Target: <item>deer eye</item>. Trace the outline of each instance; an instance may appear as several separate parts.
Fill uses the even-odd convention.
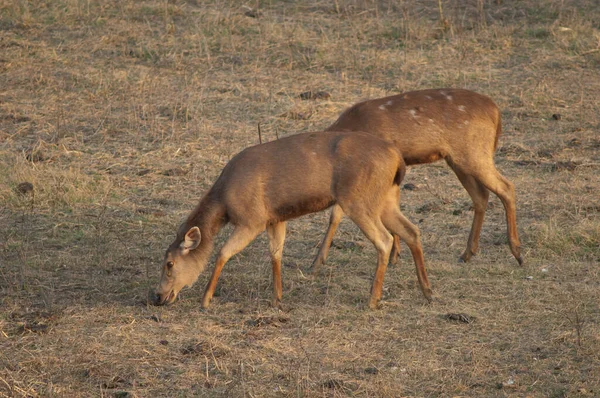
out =
[[[174,264],[172,261],[170,261],[166,263],[167,267],[169,270],[173,268]]]

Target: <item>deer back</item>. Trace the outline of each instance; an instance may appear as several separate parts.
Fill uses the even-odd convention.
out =
[[[398,95],[361,102],[347,109],[327,130],[366,131],[393,143],[400,149],[407,164],[429,163],[443,158],[460,156],[465,157],[467,153],[475,151],[491,157],[495,150],[500,129],[500,114],[498,108],[490,98],[468,90],[458,89],[435,89],[410,92]]]

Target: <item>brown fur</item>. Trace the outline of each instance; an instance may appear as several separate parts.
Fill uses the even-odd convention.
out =
[[[488,97],[464,89],[432,89],[407,93],[358,103],[344,111],[337,120],[326,130],[339,131],[366,131],[395,144],[402,153],[407,165],[425,164],[444,159],[453,170],[473,200],[475,214],[466,250],[459,259],[466,262],[476,253],[490,190],[501,199],[506,210],[507,230],[511,252],[521,265],[520,245],[516,224],[516,210],[514,186],[495,169],[494,155],[501,132],[501,115],[495,103]],[[333,236],[343,214],[338,207],[333,208],[329,227],[313,265],[315,272],[325,262]],[[390,262],[395,262],[399,249],[399,242],[396,238]]]
[[[166,252],[159,286],[156,292],[157,304],[172,303],[182,287],[192,285],[205,267],[213,247],[214,236],[228,222],[234,226],[234,230],[218,254],[214,271],[205,291],[202,303],[203,307],[208,306],[222,268],[229,258],[240,251],[262,231],[267,229],[273,266],[274,304],[278,305],[281,300],[281,255],[285,238],[285,222],[289,219],[324,210],[334,204],[340,207],[361,229],[378,250],[378,265],[371,293],[370,307],[376,306],[381,296],[383,277],[393,242],[393,237],[388,231],[400,236],[408,243],[414,256],[420,286],[426,298],[431,299],[431,290],[427,277],[417,228],[401,214],[398,206],[400,181],[405,171],[405,165],[400,153],[395,146],[371,135],[359,132],[333,132],[299,134],[246,149],[237,155],[226,165],[218,179],[180,228],[176,238]]]

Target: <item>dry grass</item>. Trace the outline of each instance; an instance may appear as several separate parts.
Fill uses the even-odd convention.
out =
[[[389,1],[247,2],[259,18],[246,15],[249,9],[234,1],[0,0],[0,396],[416,396],[468,396],[571,397],[600,395],[600,182],[598,175],[600,160],[600,11],[594,0],[504,1],[441,1],[444,20],[440,20],[439,1]],[[437,301],[427,306],[418,292],[411,259],[404,250],[400,266],[388,270],[383,310],[369,311],[366,305],[375,252],[351,222],[343,223],[323,276],[314,280],[302,274],[316,252],[328,215],[320,214],[291,222],[284,257],[284,313],[270,308],[270,273],[267,246],[263,236],[228,264],[221,279],[217,296],[208,312],[198,310],[204,278],[170,309],[144,306],[146,291],[157,282],[159,261],[176,228],[233,154],[258,141],[255,127],[261,122],[263,139],[327,127],[345,107],[361,99],[408,90],[444,86],[466,87],[492,96],[503,110],[504,132],[496,159],[499,169],[517,185],[519,226],[527,265],[519,269],[507,248],[502,206],[494,197],[487,214],[479,254],[468,266],[455,263],[466,242],[472,215],[468,196],[444,164],[413,168],[406,180],[418,189],[403,192],[402,208],[421,227],[426,258]],[[303,101],[298,94],[308,90],[330,92],[331,99]],[[464,314],[473,322],[460,322],[446,317],[449,313]],[[33,183],[34,193],[18,193],[21,182]]]

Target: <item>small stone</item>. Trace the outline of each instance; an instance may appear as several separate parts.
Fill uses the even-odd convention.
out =
[[[292,119],[293,120],[308,120],[312,116],[312,112],[311,111],[303,112],[299,112],[291,110],[290,111],[280,114],[279,117]]]
[[[23,195],[25,195],[33,192],[34,188],[33,184],[29,182],[21,182],[16,188],[17,192],[18,192]]]
[[[561,115],[557,113],[555,114],[553,114],[552,117],[553,119],[559,121],[557,120],[561,120]]]
[[[339,389],[343,387],[343,381],[335,379],[331,379],[324,381],[322,384],[323,387],[331,389]]]
[[[182,176],[187,174],[188,172],[189,171],[181,167],[177,167],[163,171],[163,173],[162,174],[166,176]]]
[[[568,141],[567,146],[572,147],[576,147],[581,146],[581,141],[577,138],[572,138],[572,139]]]
[[[48,332],[49,330],[48,325],[35,321],[33,322],[27,322],[23,325],[18,328],[19,332],[21,333],[25,333],[30,332],[43,334]]]
[[[509,378],[506,382],[503,382],[497,383],[497,388],[500,389],[509,389],[516,388],[517,386],[513,378]]]
[[[537,152],[538,157],[543,158],[552,159],[554,156],[553,152],[550,150],[544,149],[542,149]]]
[[[466,314],[462,313],[447,313],[445,317],[447,320],[460,322],[461,323],[469,323],[473,322],[473,318],[470,316]]]
[[[313,100],[320,99],[327,99],[331,98],[331,94],[325,91],[308,91],[300,94],[299,97],[303,100],[307,100],[311,99]]]
[[[245,16],[253,18],[258,18],[262,15],[261,14],[258,10],[254,10],[253,9],[246,11],[244,14]]]
[[[158,315],[157,314],[153,314],[150,318],[152,320],[156,322],[162,322],[162,321]]]
[[[35,150],[31,150],[26,152],[25,156],[27,161],[36,162],[42,162],[48,160],[49,158],[41,149],[37,149]]]

